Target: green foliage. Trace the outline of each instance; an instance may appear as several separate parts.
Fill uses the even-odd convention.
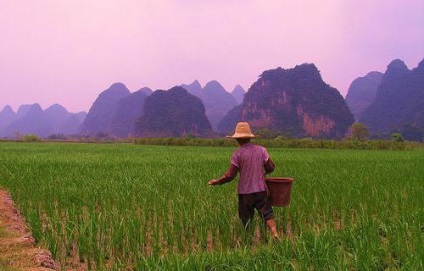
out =
[[[260,129],[255,132],[255,135],[259,136],[261,138],[268,139],[272,139],[277,137],[280,136],[280,133],[276,131],[269,129]]]
[[[64,266],[68,256],[75,257],[88,264],[90,270],[398,270],[423,270],[424,238],[422,232],[424,224],[424,187],[422,183],[424,156],[422,150],[403,151],[343,150],[267,148],[277,167],[272,176],[295,177],[290,207],[273,208],[280,232],[292,232],[289,239],[285,235],[280,243],[267,243],[263,235],[259,241],[244,232],[237,216],[236,180],[223,186],[209,187],[206,183],[224,172],[235,146],[221,147],[153,146],[126,144],[43,143],[37,144],[2,142],[0,146],[0,186],[8,189],[39,243],[47,245],[60,265]],[[334,144],[334,142],[304,139],[301,144]],[[260,229],[261,224],[256,214],[253,224]]]
[[[22,141],[27,142],[37,142],[41,141],[41,138],[38,136],[34,134],[26,134],[21,137],[21,139]]]
[[[224,146],[237,146],[237,142],[235,140],[231,140],[223,138],[209,139],[202,138],[186,137],[179,138],[133,138],[132,140],[135,144],[144,145],[150,145],[173,146],[213,146],[217,147]]]
[[[404,142],[404,140],[402,134],[398,133],[392,133],[391,137],[392,139],[392,141],[399,143]]]
[[[355,139],[360,140],[364,140],[368,139],[369,135],[369,133],[368,129],[364,124],[360,123],[354,123],[351,127],[352,138]]]
[[[253,142],[267,147],[282,148],[296,148],[319,149],[357,149],[380,150],[401,150],[422,149],[424,148],[424,144],[416,142],[403,142],[403,144],[389,140],[358,140],[354,139],[336,140],[315,139],[309,138],[295,139],[281,136],[277,136],[275,139],[257,138],[253,139]],[[141,145],[152,145],[175,146],[212,146],[216,147],[225,146],[237,146],[237,142],[233,139],[219,138],[210,139],[200,138],[184,137],[182,138],[132,138],[131,142]]]

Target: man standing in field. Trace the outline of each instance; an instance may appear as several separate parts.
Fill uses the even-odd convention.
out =
[[[250,125],[246,122],[238,122],[234,134],[226,137],[236,139],[240,146],[232,155],[230,166],[226,172],[221,178],[212,180],[207,183],[210,185],[220,185],[232,181],[236,176],[239,171],[240,175],[239,182],[237,186],[238,202],[238,214],[245,228],[253,218],[255,208],[267,226],[270,230],[274,238],[278,238],[278,233],[273,214],[271,203],[268,198],[268,192],[265,180],[265,175],[274,171],[275,166],[265,148],[254,144],[250,143],[251,138],[256,137],[251,132]]]

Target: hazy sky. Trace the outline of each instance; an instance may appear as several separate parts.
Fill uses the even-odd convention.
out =
[[[218,80],[229,92],[239,83],[247,90],[263,71],[279,67],[290,68],[303,63],[313,63],[318,67],[325,82],[336,88],[344,97],[352,80],[373,70],[384,72],[391,60],[398,58],[403,59],[409,68],[414,68],[424,57],[424,0],[204,0],[0,0],[0,110],[9,103],[15,111],[20,104],[38,103],[44,108],[58,102],[72,112],[87,111],[99,94],[115,82],[122,82],[133,92],[143,87],[155,89],[166,89],[198,79],[203,86],[210,80]]]

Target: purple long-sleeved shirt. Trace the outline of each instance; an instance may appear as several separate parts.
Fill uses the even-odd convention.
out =
[[[237,194],[247,194],[264,191],[267,191],[265,180],[265,171],[264,167],[270,157],[265,148],[254,144],[249,143],[243,145],[233,153],[231,160],[232,164],[237,167],[240,174],[239,182],[237,186]]]

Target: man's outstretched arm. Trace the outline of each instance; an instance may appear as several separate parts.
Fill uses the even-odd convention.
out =
[[[226,172],[221,178],[212,180],[207,183],[210,185],[219,185],[232,181],[236,176],[238,171],[238,167],[237,167],[231,163],[229,167]]]

